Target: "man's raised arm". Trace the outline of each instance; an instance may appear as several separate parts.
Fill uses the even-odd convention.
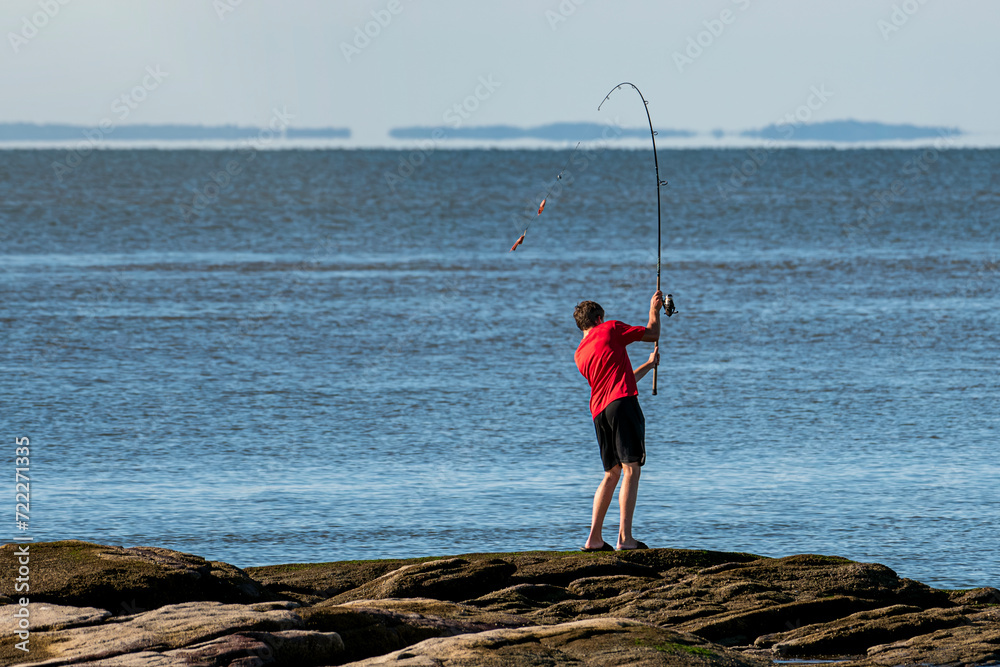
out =
[[[658,346],[656,346],[646,362],[634,369],[634,375],[637,382],[643,378],[650,370],[659,364],[659,356]]]
[[[641,340],[648,342],[654,342],[658,341],[660,333],[660,312],[663,308],[663,296],[662,291],[657,290],[651,299],[650,306],[649,319],[646,327],[646,331]]]

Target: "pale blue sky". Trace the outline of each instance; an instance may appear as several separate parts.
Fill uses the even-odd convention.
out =
[[[713,0],[698,2],[627,0],[327,0],[61,0],[4,0],[0,8],[0,70],[4,92],[0,120],[96,125],[106,116],[125,123],[267,124],[275,107],[289,110],[297,127],[351,127],[357,142],[379,144],[393,126],[446,124],[448,110],[464,103],[462,123],[533,125],[561,121],[602,121],[615,114],[629,127],[644,124],[641,108],[630,100],[598,114],[596,107],[610,87],[624,79],[637,83],[650,101],[654,122],[660,128],[737,130],[767,125],[807,103],[813,87],[832,93],[809,113],[813,121],[851,118],[886,122],[957,126],[974,133],[1000,134],[1000,98],[995,73],[1000,67],[1000,2],[985,0],[835,0]],[[111,111],[116,99],[145,84],[124,121]],[[148,66],[162,72],[159,82],[147,76]],[[366,27],[375,37],[353,41]]]

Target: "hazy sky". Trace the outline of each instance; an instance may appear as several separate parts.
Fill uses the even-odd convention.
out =
[[[267,124],[275,108],[288,110],[294,127],[348,126],[360,142],[382,142],[390,127],[452,123],[533,125],[561,121],[601,121],[617,115],[627,127],[646,123],[636,100],[617,101],[599,113],[596,108],[612,85],[628,79],[644,90],[657,128],[738,130],[766,125],[810,103],[811,121],[846,119],[956,126],[974,133],[1000,134],[1000,36],[1000,3],[993,0],[712,0],[697,2],[606,0],[58,0],[3,0],[0,11],[3,94],[0,121],[61,122],[96,126],[103,118],[118,123]]]

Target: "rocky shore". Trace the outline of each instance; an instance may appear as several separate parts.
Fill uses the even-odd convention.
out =
[[[122,548],[76,541],[30,544],[29,592],[14,590],[19,563],[15,544],[0,547],[0,664],[123,667],[188,665],[217,667],[359,665],[465,666],[480,665],[679,665],[760,666],[798,661],[837,660],[844,667],[915,665],[990,665],[1000,663],[1000,591],[992,587],[958,591],[940,590],[900,577],[887,567],[827,556],[803,555],[775,559],[740,553],[659,549],[621,553],[538,552],[464,555],[454,557],[280,565],[242,569],[192,555],[153,547]]]

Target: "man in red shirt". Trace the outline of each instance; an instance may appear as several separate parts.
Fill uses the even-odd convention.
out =
[[[623,471],[625,477],[619,494],[620,526],[617,544],[617,550],[646,549],[646,545],[634,539],[631,530],[641,466],[645,464],[644,417],[638,402],[637,382],[658,362],[658,344],[646,363],[633,370],[626,349],[627,345],[638,341],[657,342],[660,334],[660,312],[663,308],[663,295],[658,289],[651,299],[648,324],[644,327],[630,326],[615,320],[605,322],[603,308],[595,302],[585,300],[576,306],[573,317],[584,336],[575,353],[576,364],[590,385],[592,393],[590,406],[605,472],[594,498],[591,529],[582,551],[609,551],[614,549],[602,539],[602,524]]]

